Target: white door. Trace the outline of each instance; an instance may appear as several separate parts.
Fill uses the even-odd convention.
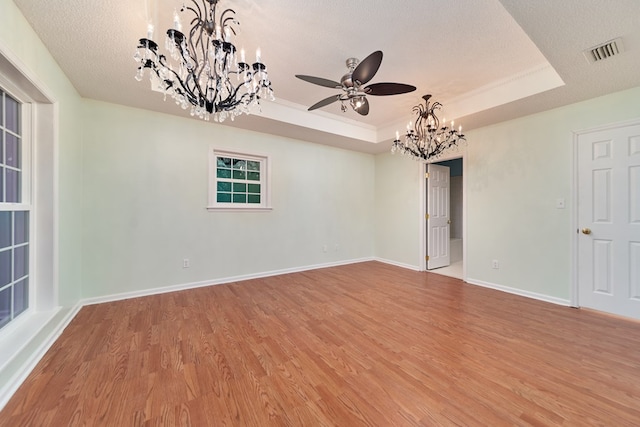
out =
[[[578,305],[624,316],[640,319],[640,124],[625,126],[582,134],[577,138],[578,208],[577,279]]]
[[[427,268],[429,270],[450,265],[450,171],[449,167],[433,164],[427,164],[427,171],[428,175],[427,182]]]

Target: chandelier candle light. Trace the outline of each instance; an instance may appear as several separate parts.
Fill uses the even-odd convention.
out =
[[[444,118],[442,127],[440,127],[440,122],[435,113],[435,109],[439,109],[443,106],[438,102],[434,102],[430,106],[429,101],[432,95],[423,95],[425,105],[419,104],[413,107],[413,110],[418,116],[414,127],[410,121],[403,141],[400,140],[399,132],[396,131],[396,136],[391,149],[392,153],[399,152],[416,160],[425,162],[439,157],[450,148],[456,146],[466,140],[463,134],[461,125],[457,130],[454,127],[454,121],[451,121],[451,126],[447,127]]]
[[[164,94],[172,96],[176,103],[186,110],[191,105],[191,114],[208,121],[212,115],[214,121],[222,122],[228,117],[234,118],[242,113],[249,114],[250,106],[259,105],[259,99],[275,100],[265,65],[261,62],[260,50],[256,50],[256,61],[252,64],[246,63],[244,48],[238,57],[236,47],[231,43],[232,34],[236,35],[233,25],[240,25],[235,19],[235,10],[225,9],[217,20],[216,8],[220,0],[191,0],[192,6],[183,6],[180,11],[189,10],[194,14],[188,34],[184,34],[178,13],[174,14],[174,28],[167,30],[165,44],[171,61],[164,55],[159,53],[158,44],[153,41],[153,25],[149,25],[146,38],[140,38],[134,59],[140,64],[135,78],[141,82],[145,69],[149,69],[152,86],[159,86]]]

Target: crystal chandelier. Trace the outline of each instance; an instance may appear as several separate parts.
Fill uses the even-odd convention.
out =
[[[234,25],[240,25],[235,19],[235,10],[226,9],[218,16],[215,10],[220,0],[191,0],[192,6],[183,6],[180,12],[188,10],[194,15],[191,21],[192,26],[187,34],[183,34],[179,14],[174,12],[174,28],[167,30],[165,44],[168,56],[161,54],[157,43],[153,41],[153,26],[149,25],[146,38],[140,39],[134,58],[139,64],[136,80],[141,81],[147,68],[153,87],[159,87],[165,96],[170,95],[183,110],[191,107],[191,115],[208,121],[212,115],[214,121],[222,122],[228,117],[234,118],[242,113],[249,114],[250,107],[258,105],[260,99],[274,99],[266,67],[261,61],[259,48],[257,52],[255,61],[252,65],[246,62],[244,48],[238,57],[236,47],[231,43],[232,34],[236,35]]]
[[[442,108],[442,104],[435,102],[429,105],[430,94],[422,96],[426,104],[419,104],[413,107],[413,111],[418,115],[414,127],[410,121],[403,141],[400,140],[400,135],[396,131],[396,138],[393,143],[391,150],[392,153],[399,152],[416,160],[425,162],[439,157],[450,148],[457,146],[466,140],[463,134],[461,125],[456,131],[453,120],[448,128],[443,118],[443,126],[440,128],[440,121],[436,115],[434,110]]]

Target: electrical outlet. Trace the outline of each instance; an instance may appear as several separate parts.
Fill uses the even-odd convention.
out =
[[[498,260],[493,260],[492,263],[492,268],[495,269],[499,269],[499,264]]]
[[[183,260],[183,268],[189,268],[190,266],[190,260],[186,258],[184,259]]]
[[[326,244],[324,245],[323,245],[322,249],[324,253],[326,253],[328,249]]]
[[[340,248],[340,245],[336,243],[334,248],[335,252],[338,252]]]

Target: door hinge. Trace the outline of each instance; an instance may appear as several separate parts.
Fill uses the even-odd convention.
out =
[[[428,213],[426,214],[425,215],[425,219],[428,220],[429,220],[430,216]]]
[[[425,257],[426,261],[429,261],[430,257],[428,255],[426,256]]]
[[[430,175],[429,172],[426,172],[425,175],[425,179],[428,179]]]

